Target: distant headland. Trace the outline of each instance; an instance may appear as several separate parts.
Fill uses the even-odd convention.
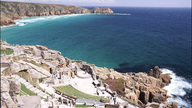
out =
[[[4,26],[11,25],[15,24],[14,20],[20,19],[23,17],[41,16],[61,15],[70,14],[113,14],[114,12],[109,8],[100,8],[96,7],[92,10],[88,10],[88,9],[76,6],[62,5],[50,4],[46,4],[28,3],[14,2],[0,1],[1,3],[1,22],[0,26]]]

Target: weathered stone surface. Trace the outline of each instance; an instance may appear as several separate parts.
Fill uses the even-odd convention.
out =
[[[43,59],[48,60],[52,60],[51,55],[52,54],[48,51],[43,51],[42,54]]]
[[[131,92],[125,95],[127,98],[128,99],[132,102],[135,103],[139,102],[138,101],[138,99],[136,95],[134,95],[136,94]]]
[[[176,102],[172,102],[172,108],[178,108],[178,103]]]
[[[20,71],[26,70],[30,68],[28,65],[14,62],[10,65],[11,71],[12,73],[16,73]]]
[[[33,48],[32,54],[33,52],[34,56],[39,57],[41,57],[41,50],[40,50],[35,46],[31,46],[32,50]]]
[[[150,94],[149,97],[149,102],[154,102],[161,103],[166,101],[167,97],[167,91],[157,87],[154,87],[152,88],[149,89]]]
[[[53,60],[55,61],[51,61],[51,64],[55,66],[58,66],[59,65],[59,61],[57,60]]]
[[[17,108],[16,101],[17,103],[16,99],[15,99],[20,91],[20,83],[18,83],[18,81],[14,79],[6,80],[8,79],[2,78],[1,79],[1,107],[4,108]]]
[[[41,108],[41,98],[38,96],[22,96],[18,97],[18,99],[19,103],[23,103],[19,105],[21,105],[21,108]]]
[[[160,71],[158,66],[156,66],[152,69],[151,69],[148,75],[151,76],[155,77],[156,78],[160,78],[160,74],[163,72]]]
[[[109,8],[101,8],[95,7],[92,11],[92,13],[97,14],[113,14],[113,11]]]
[[[161,74],[160,76],[162,80],[162,82],[166,84],[167,86],[170,82],[171,84],[171,77],[167,74]]]
[[[1,78],[1,93],[4,92],[9,92],[10,86],[8,80],[7,80],[3,78]]]
[[[143,104],[147,104],[147,103],[149,100],[149,92],[147,91],[140,91],[140,94],[139,99]]]
[[[67,68],[68,67],[72,67],[72,61],[70,59],[66,58],[65,59]]]
[[[21,89],[21,85],[19,81],[15,79],[10,79],[8,80],[10,84],[10,88],[9,93],[16,94],[14,95],[19,95]]]
[[[34,69],[28,69],[27,71],[31,76],[33,78],[45,78],[48,77]]]

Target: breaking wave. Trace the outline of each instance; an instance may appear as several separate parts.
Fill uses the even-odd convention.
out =
[[[16,25],[20,26],[24,26],[28,23],[31,23],[44,20],[52,20],[60,18],[66,18],[78,16],[82,15],[86,15],[84,14],[72,14],[68,15],[60,15],[48,16],[34,17],[26,17],[19,20],[15,20]]]
[[[118,13],[115,15],[132,15],[129,13]]]
[[[186,82],[188,81],[182,77],[178,76],[171,70],[164,68],[159,69],[161,70],[163,74],[168,74],[170,75],[172,79],[171,78],[171,83],[167,86],[164,87],[164,90],[165,88],[168,92],[166,93],[172,97],[170,98],[168,98],[168,102],[177,102],[179,107],[184,106],[187,108],[191,108],[190,102],[187,102],[189,101],[183,99],[182,97],[185,97],[187,94],[186,90],[187,90],[191,91],[192,89],[191,83],[190,82]]]

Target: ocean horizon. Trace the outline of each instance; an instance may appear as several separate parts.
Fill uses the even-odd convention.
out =
[[[180,106],[185,106],[186,108],[190,108],[192,101],[191,72],[191,8],[142,8],[130,7],[132,8],[124,7],[110,7],[116,14],[107,15],[83,14],[61,15],[38,17],[26,17],[20,20],[16,20],[16,25],[1,28],[1,39],[5,39],[9,44],[34,45],[44,45],[51,49],[60,51],[64,57],[67,57],[73,60],[82,60],[100,67],[114,68],[117,71],[122,73],[131,72],[147,72],[156,65],[160,67],[163,73],[171,74],[172,80],[170,85],[165,87],[169,95],[173,97],[168,99],[169,102],[177,101]],[[91,9],[94,7],[85,7]]]

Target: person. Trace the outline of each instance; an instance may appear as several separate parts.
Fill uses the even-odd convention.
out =
[[[114,96],[114,106],[116,103],[116,98]]]

